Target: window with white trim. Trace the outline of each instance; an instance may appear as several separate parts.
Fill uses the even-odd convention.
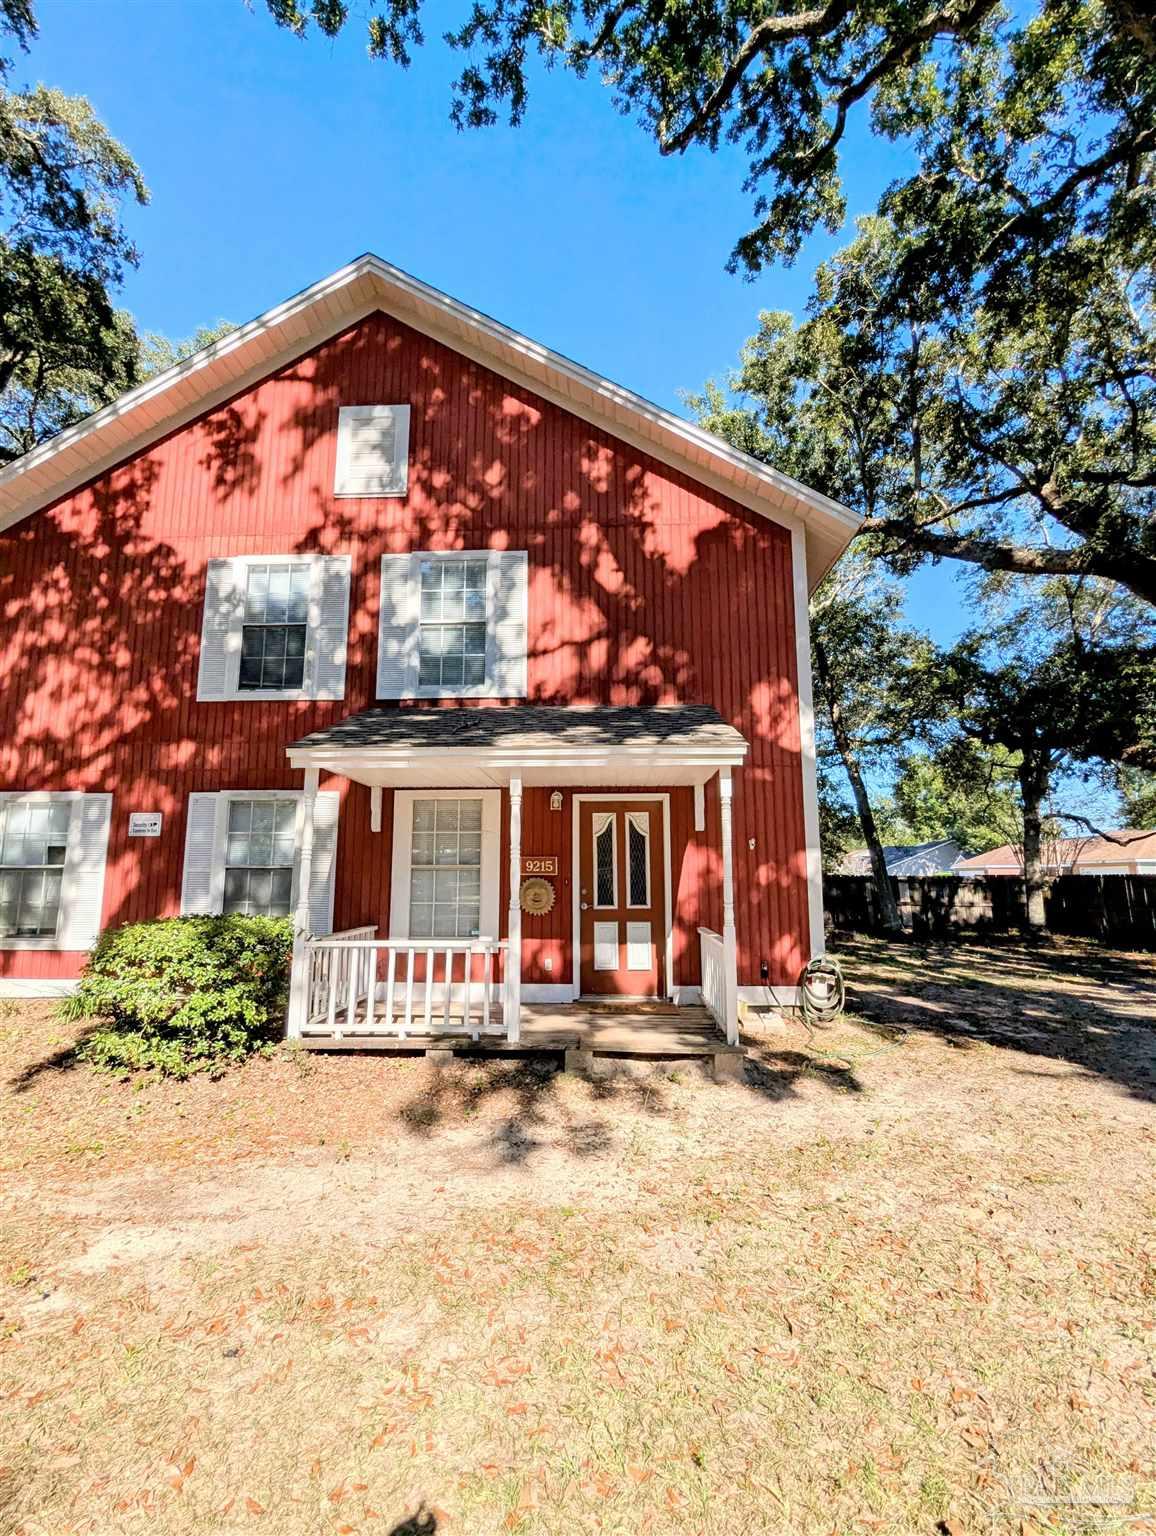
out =
[[[255,563],[248,566],[239,676],[239,689],[299,689],[303,687],[309,620],[309,603],[312,572],[306,563]]]
[[[186,914],[293,915],[297,904],[304,803],[300,790],[193,791],[188,797],[180,911]],[[310,887],[307,893],[309,932],[319,936],[332,931],[340,797],[335,791],[322,790],[315,796]]]
[[[430,558],[420,561],[421,603],[419,639],[419,685],[443,691],[484,686],[486,673],[488,564],[485,559]]]
[[[7,791],[0,794],[0,949],[84,951],[92,947],[100,932],[113,798],[108,792],[52,791]]]
[[[464,550],[460,551],[420,551],[382,557],[381,571],[377,695],[380,699],[481,697],[518,698],[527,696],[528,552],[524,550]]]
[[[499,932],[500,842],[501,794],[500,790],[395,790],[389,936],[427,941],[436,948],[438,941],[459,941],[479,937],[497,938]]]
[[[410,871],[410,937],[463,938],[477,937],[480,932],[482,840],[482,803],[479,798],[453,799],[416,799],[413,804]]]
[[[216,557],[208,560],[197,692],[198,701],[237,701],[344,698],[348,637],[351,558],[347,555],[272,554]]]
[[[222,913],[227,914],[289,916],[292,908],[298,803],[296,799],[275,800],[269,799],[249,800],[236,798],[229,801],[225,853],[225,874]]]
[[[0,938],[54,938],[57,933],[72,807],[69,801],[24,800],[14,799],[0,803]]]

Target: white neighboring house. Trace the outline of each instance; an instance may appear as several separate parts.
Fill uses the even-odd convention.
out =
[[[927,842],[916,845],[885,845],[883,851],[887,872],[891,876],[900,878],[938,875],[955,873],[957,864],[963,857],[963,850],[954,839]],[[872,871],[868,849],[855,849],[846,854],[838,870],[838,874],[870,875]]]
[[[1098,836],[1046,840],[1042,852],[1045,872],[1050,875],[1073,874],[1095,875],[1124,874],[1156,875],[1156,830],[1121,829],[1110,833],[1111,840]],[[964,877],[1001,876],[1021,876],[1023,872],[1022,850],[1017,846],[1007,844],[960,861],[955,869]]]

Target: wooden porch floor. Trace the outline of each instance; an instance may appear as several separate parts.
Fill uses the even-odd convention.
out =
[[[591,1004],[580,1002],[569,1004],[523,1004],[520,1041],[510,1044],[503,1034],[485,1033],[475,1042],[460,1029],[449,1033],[412,1033],[403,1039],[380,1031],[382,1020],[373,1034],[346,1032],[339,1038],[319,1034],[307,1035],[299,1042],[304,1049],[331,1051],[371,1051],[398,1054],[424,1053],[443,1061],[457,1052],[470,1055],[499,1055],[564,1054],[569,1070],[592,1070],[594,1057],[621,1057],[647,1059],[711,1058],[717,1078],[741,1076],[744,1048],[728,1045],[709,1012],[702,1006]]]

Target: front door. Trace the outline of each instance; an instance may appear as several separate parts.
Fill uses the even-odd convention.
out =
[[[658,997],[666,995],[665,958],[666,939],[665,920],[664,801],[658,799],[604,799],[579,801],[578,836],[580,970],[579,983],[582,994],[628,997]]]

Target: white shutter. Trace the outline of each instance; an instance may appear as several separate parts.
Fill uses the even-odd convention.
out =
[[[338,496],[404,496],[407,490],[408,476],[410,407],[406,405],[368,405],[340,407],[334,493]]]
[[[309,920],[311,933],[316,936],[332,933],[339,807],[340,801],[338,792],[324,791],[317,794],[315,804],[311,878],[309,896]]]
[[[313,699],[340,699],[344,698],[348,638],[351,560],[347,556],[318,556],[313,560],[308,657],[304,691]]]
[[[215,793],[196,792],[188,795],[188,801],[181,902],[181,913],[187,915],[208,915],[220,913],[223,902],[223,837],[225,797]]]
[[[385,555],[381,563],[381,592],[378,641],[377,698],[403,698],[416,696],[419,675],[420,611],[420,555]]]
[[[528,555],[526,551],[491,551],[489,555],[488,623],[486,665],[487,694],[505,698],[525,697],[528,691],[527,670]]]
[[[232,698],[236,692],[238,661],[246,591],[244,571],[240,563],[230,559],[210,559],[207,566],[197,698],[202,702]]]
[[[86,950],[92,947],[100,932],[113,795],[106,793],[80,795],[74,802],[69,824],[66,860],[62,881],[60,917],[57,933],[57,948],[64,950]]]

